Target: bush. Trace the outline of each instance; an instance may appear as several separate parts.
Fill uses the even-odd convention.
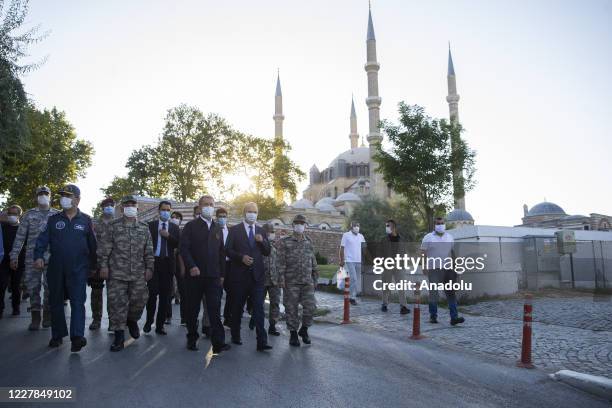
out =
[[[323,256],[317,251],[315,254],[315,257],[318,265],[326,265],[329,263],[327,257]]]

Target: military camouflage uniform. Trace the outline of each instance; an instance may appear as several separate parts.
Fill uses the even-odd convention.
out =
[[[91,288],[91,296],[90,301],[92,312],[92,316],[94,321],[100,322],[103,314],[103,299],[104,279],[100,278],[98,269],[95,275],[88,278],[88,283]],[[105,220],[103,216],[93,221],[95,232],[98,240],[102,237],[109,231],[112,218],[109,220]]]
[[[314,293],[314,286],[318,278],[318,274],[314,248],[310,239],[303,235],[295,234],[285,237],[279,241],[277,252],[277,259],[276,263],[278,270],[279,282],[284,287],[283,294],[283,302],[285,309],[287,325],[288,330],[295,331],[299,329],[298,305],[302,304],[302,327],[311,327],[316,304]]]
[[[38,236],[42,228],[46,226],[48,217],[59,212],[58,210],[51,208],[47,210],[42,210],[38,208],[34,208],[27,211],[23,216],[17,231],[13,247],[10,256],[11,261],[17,261],[24,243],[26,243],[25,274],[24,280],[30,301],[31,311],[41,311],[41,295],[40,297],[41,285],[44,289],[43,299],[44,313],[50,317],[49,310],[49,295],[46,276],[47,266],[49,258],[49,254],[48,250],[44,253],[45,267],[41,270],[33,267],[34,259],[34,250]]]
[[[142,315],[148,296],[148,290],[145,277],[145,271],[152,271],[154,262],[153,247],[148,225],[138,221],[129,221],[125,217],[111,221],[107,231],[99,236],[98,249],[98,262],[99,268],[109,268],[109,277],[107,281],[107,306],[109,314],[109,329],[113,331],[124,330],[127,320],[138,321]]]
[[[278,270],[276,266],[277,251],[273,244],[271,246],[271,251],[269,256],[263,258],[264,260],[265,277],[264,288],[264,299],[267,293],[270,303],[269,312],[269,321],[271,325],[275,325],[278,322],[280,313],[280,288],[278,284]]]

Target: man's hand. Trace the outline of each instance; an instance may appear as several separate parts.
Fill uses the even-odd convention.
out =
[[[198,267],[196,266],[195,266],[190,269],[190,276],[195,277],[200,275],[200,271]]]
[[[243,255],[242,260],[243,264],[245,264],[247,266],[251,266],[253,263],[253,258],[247,255]]]
[[[33,265],[35,269],[43,269],[44,267],[44,259],[40,258],[35,260]]]
[[[145,280],[148,281],[152,279],[153,275],[153,271],[149,269],[148,268],[145,272]]]
[[[10,268],[13,270],[17,270],[18,266],[18,261],[16,260],[11,260],[10,263]]]
[[[260,234],[256,234],[254,238],[255,238],[255,241],[260,243],[263,242],[263,236]]]
[[[99,274],[101,279],[108,279],[109,273],[109,269],[105,267],[101,268]]]
[[[342,260],[339,262],[339,266],[341,267],[344,267],[345,262]]]
[[[165,230],[163,229],[159,231],[159,233],[162,237],[167,238],[168,238],[170,234],[169,234],[168,230]]]

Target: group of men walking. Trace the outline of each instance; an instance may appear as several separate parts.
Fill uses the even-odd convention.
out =
[[[9,258],[14,314],[19,313],[18,294],[19,270],[25,270],[25,281],[31,304],[32,321],[29,328],[51,327],[50,347],[59,347],[69,334],[73,352],[80,351],[87,343],[84,333],[85,319],[86,285],[91,285],[92,330],[100,329],[103,304],[103,289],[106,284],[109,328],[115,335],[110,351],[122,351],[128,333],[134,340],[140,337],[139,321],[146,306],[146,319],[143,330],[149,332],[154,324],[156,335],[166,335],[164,324],[170,312],[174,277],[177,281],[181,305],[181,320],[187,326],[187,350],[197,350],[199,305],[204,305],[202,331],[211,339],[213,354],[231,349],[226,342],[224,325],[230,327],[232,344],[242,345],[241,322],[245,303],[249,303],[252,316],[250,327],[256,329],[257,351],[271,350],[266,335],[281,335],[277,328],[281,287],[283,292],[291,345],[310,344],[309,330],[315,309],[314,289],[318,275],[313,245],[303,232],[306,220],[301,214],[294,218],[292,235],[276,240],[272,224],[257,225],[258,204],[250,202],[244,206],[243,220],[230,228],[227,224],[227,210],[215,207],[214,198],[208,195],[202,196],[194,212],[195,217],[180,230],[181,213],[172,213],[171,202],[159,202],[159,219],[145,223],[138,220],[138,203],[133,195],[121,199],[121,214],[115,214],[115,203],[110,197],[101,202],[102,215],[95,220],[79,210],[80,189],[70,183],[59,191],[62,212],[50,207],[51,190],[44,186],[37,189],[38,207],[28,211],[21,218],[21,208],[10,206],[6,214],[15,231]],[[264,301],[266,294],[270,300],[269,327],[265,330]],[[70,302],[71,314],[69,332],[64,311],[66,299]],[[224,289],[226,293],[224,318],[221,322],[221,304]],[[9,228],[4,227],[2,237],[11,240]],[[298,319],[298,306],[302,304],[302,323]],[[39,297],[43,286],[43,300]]]

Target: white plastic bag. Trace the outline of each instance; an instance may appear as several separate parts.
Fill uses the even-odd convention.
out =
[[[346,272],[345,268],[341,266],[338,270],[336,276],[337,284],[337,288],[340,290],[344,290],[345,286],[345,278],[348,277],[348,273]]]

